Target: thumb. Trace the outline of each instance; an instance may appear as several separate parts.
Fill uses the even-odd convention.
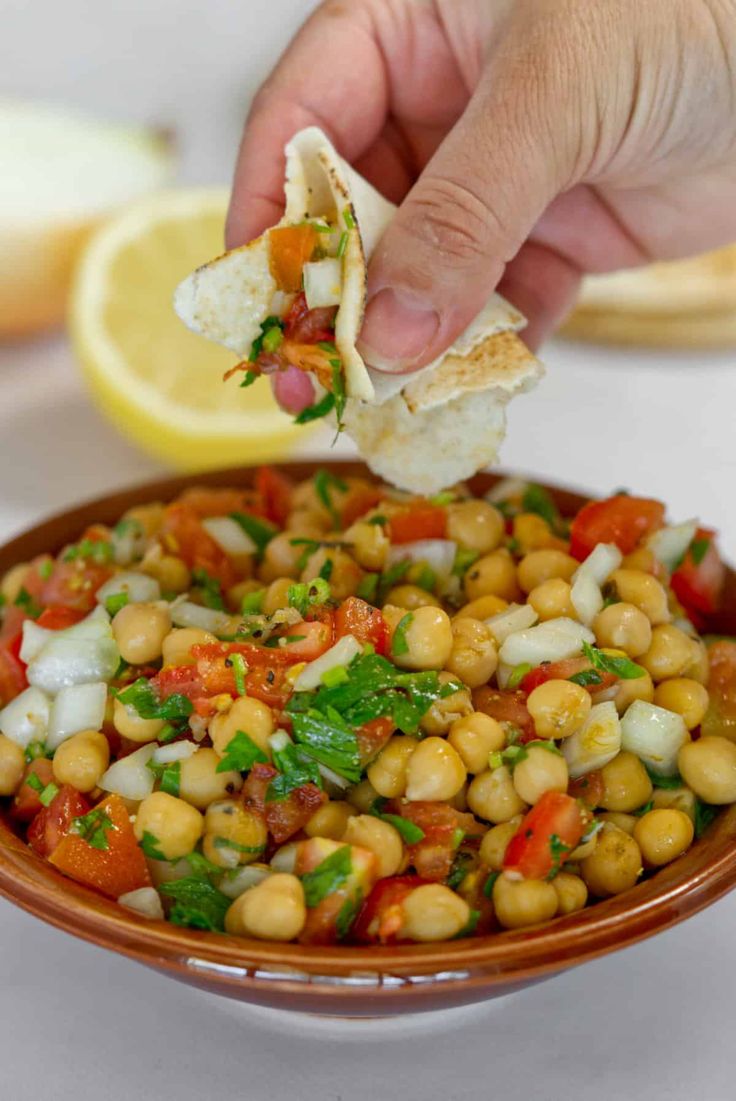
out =
[[[514,257],[551,200],[574,180],[581,142],[580,127],[586,89],[573,86],[567,94],[560,86],[560,55],[552,59],[549,44],[538,48],[510,43],[501,55],[492,57],[484,77],[465,112],[427,166],[377,246],[369,267],[368,303],[360,345],[365,361],[380,369],[397,372],[416,370],[442,353],[480,312],[499,282],[507,262]],[[573,111],[560,97],[575,97]]]

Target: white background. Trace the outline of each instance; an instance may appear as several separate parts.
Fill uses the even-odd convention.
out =
[[[478,1098],[666,1101],[726,1101],[736,1094],[734,939],[735,896],[654,940],[512,997],[474,1009],[395,1024],[341,1026],[255,1011],[204,995],[63,935],[0,902],[0,1097],[22,1101],[76,1101],[80,1096],[145,1101],[175,1096],[182,1101],[229,1095],[274,1101],[397,1098],[407,1101]],[[181,138],[182,178],[188,182],[227,181],[247,99],[310,3],[299,0],[0,0],[3,49],[0,92],[57,99],[115,117],[173,126]],[[623,485],[667,499],[676,517],[699,514],[719,527],[732,559],[736,548],[734,413],[736,406],[736,353],[663,355],[558,345],[547,349],[548,377],[536,392],[512,408],[504,465],[602,492]],[[0,539],[66,504],[159,473],[160,467],[115,436],[87,402],[62,337],[29,346],[0,348]]]

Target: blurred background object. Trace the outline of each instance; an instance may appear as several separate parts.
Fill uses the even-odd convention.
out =
[[[695,258],[653,265],[585,279],[577,307],[561,329],[561,334],[574,339],[606,343],[672,348],[726,348],[736,346],[736,244]]]

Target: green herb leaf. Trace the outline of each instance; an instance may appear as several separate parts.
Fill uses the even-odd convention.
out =
[[[552,866],[546,878],[547,881],[551,881],[559,872],[566,856],[572,851],[572,847],[563,842],[557,834],[552,834],[550,840],[550,851],[552,858]]]
[[[246,732],[238,730],[226,747],[224,756],[217,766],[216,772],[220,773],[229,771],[248,772],[257,763],[268,763],[268,758],[254,741]]]
[[[360,910],[363,900],[363,892],[359,887],[351,897],[346,898],[338,913],[336,920],[336,932],[338,940],[343,940],[348,934]]]
[[[266,845],[264,844],[257,846],[246,846],[224,837],[220,836],[216,836],[213,841],[215,849],[228,849],[243,854],[260,854],[265,851]]]
[[[560,519],[560,514],[552,498],[544,488],[535,484],[529,484],[525,490],[521,502],[523,511],[539,515],[554,529],[558,526]]]
[[[340,515],[331,497],[331,489],[345,494],[348,490],[348,485],[344,480],[326,470],[322,469],[317,472],[314,477],[314,486],[316,494],[327,510],[336,528],[340,526],[341,520]]]
[[[476,561],[480,557],[480,553],[477,551],[458,547],[456,552],[451,574],[462,579],[467,571]]]
[[[229,515],[252,540],[257,548],[257,552],[259,559],[268,544],[278,532],[277,528],[268,522],[244,512],[234,512]]]
[[[160,719],[170,722],[186,719],[193,713],[193,704],[187,697],[180,694],[173,694],[163,700],[158,700],[151,684],[145,677],[141,677],[124,689],[117,692],[117,699],[126,706],[132,707],[141,718],[148,719]]]
[[[646,675],[646,671],[627,657],[619,657],[607,655],[597,648],[583,641],[582,648],[584,654],[596,669],[613,674],[621,679],[637,679]]]
[[[247,370],[244,375],[239,387],[240,388],[248,388],[254,384],[260,376],[259,372],[252,370]]]
[[[421,562],[416,564],[415,569],[410,572],[410,580],[414,584],[428,592],[433,593],[437,583],[437,577],[435,572],[427,563]]]
[[[302,883],[307,907],[313,908],[340,888],[349,879],[353,872],[350,845],[345,845],[335,851],[318,865],[313,871],[305,873],[302,877]]]
[[[220,580],[214,577],[205,569],[200,567],[192,570],[192,580],[200,595],[205,607],[215,610],[223,611],[225,607]]]
[[[320,401],[303,409],[294,419],[294,424],[303,425],[312,422],[327,415],[335,408],[336,400],[334,393],[327,391]]]
[[[531,663],[520,663],[514,667],[509,677],[507,684],[507,688],[513,690],[517,689],[524,678],[532,669]]]
[[[721,807],[705,803],[700,798],[696,798],[695,811],[695,834],[696,838],[700,838],[717,816]]]
[[[394,631],[391,646],[391,653],[393,657],[398,657],[409,653],[409,646],[406,637],[406,633],[414,619],[413,613],[408,612],[401,618]]]
[[[31,772],[27,777],[25,783],[29,787],[39,795],[43,793],[44,789],[44,785],[40,778],[36,772]]]
[[[166,858],[159,848],[160,843],[158,838],[149,831],[144,831],[142,839],[139,841],[139,845],[146,857],[153,860],[162,861],[166,861]]]
[[[25,588],[22,586],[13,604],[20,608],[25,614],[31,618],[36,619],[41,615],[43,609],[36,603]]]
[[[411,562],[408,558],[396,563],[380,575],[377,588],[377,593],[379,604],[383,604],[388,593],[398,582],[405,578],[411,566]]]
[[[451,491],[447,490],[439,493],[429,498],[429,502],[434,505],[442,507],[446,506],[454,502],[456,498],[456,494]]]
[[[584,670],[569,677],[569,681],[583,687],[598,685],[603,682],[603,678],[597,670],[593,669]]]
[[[711,540],[708,538],[697,538],[692,541],[689,548],[689,555],[694,565],[699,566],[703,561],[711,545]]]
[[[316,761],[305,756],[295,744],[289,743],[284,749],[273,751],[273,764],[280,770],[280,774],[271,781],[266,794],[266,802],[279,801],[287,797],[293,791],[307,784],[312,783],[321,788],[321,778]]]
[[[262,342],[262,348],[264,352],[271,354],[277,351],[281,345],[284,338],[282,329],[277,326],[273,326],[266,331],[263,335]]]
[[[379,575],[375,573],[367,573],[361,579],[356,590],[356,596],[374,605],[376,600],[379,581]]]
[[[108,564],[112,562],[114,557],[114,550],[111,543],[103,540],[82,539],[79,543],[68,547],[63,556],[62,561],[67,562],[81,558],[90,560],[98,564]]]
[[[181,730],[175,726],[167,723],[158,734],[156,739],[158,743],[163,745],[171,743],[181,734]]]
[[[38,575],[43,580],[49,580],[53,574],[54,564],[51,559],[47,559],[40,564],[37,568]]]
[[[465,850],[461,850],[456,853],[453,861],[450,872],[445,883],[450,889],[455,890],[461,885],[473,867],[475,862],[473,854]]]
[[[488,876],[483,888],[483,893],[485,897],[489,899],[492,898],[493,890],[494,885],[500,874],[500,871],[493,871]]]
[[[169,918],[172,923],[180,926],[210,931],[224,931],[224,919],[232,901],[215,887],[206,877],[200,874],[161,884],[158,889],[160,893],[176,901],[170,912]]]
[[[28,744],[25,750],[25,759],[28,764],[36,759],[51,756],[44,743],[39,741],[35,741]]]
[[[264,341],[270,330],[275,329],[280,333],[283,331],[284,323],[281,319],[273,315],[269,315],[260,325],[260,333],[252,343],[248,359],[250,362],[255,363],[261,351],[264,350]]]
[[[666,790],[674,790],[682,787],[684,782],[679,774],[672,776],[663,776],[657,773],[647,765],[645,763],[645,768],[654,787]]]
[[[99,851],[106,851],[110,848],[106,833],[115,828],[112,821],[102,807],[97,807],[87,814],[74,819],[70,828],[70,832],[79,836],[91,847]]]
[[[108,614],[112,618],[124,607],[129,603],[129,596],[125,591],[108,596],[105,600],[105,607]]]
[[[478,925],[480,919],[481,913],[479,910],[471,909],[469,915],[468,920],[465,925],[452,939],[460,939],[472,935],[475,931]]]
[[[151,758],[146,764],[146,766],[160,782],[160,790],[168,794],[178,798],[180,791],[180,784],[181,762],[177,760],[173,762],[156,762]]]
[[[632,812],[636,817],[642,817],[654,808],[654,803],[651,798],[646,804]]]
[[[425,833],[419,826],[402,816],[384,812],[383,807],[386,803],[385,799],[378,798],[374,801],[369,810],[370,814],[392,825],[399,833],[406,844],[411,846],[425,839]]]
[[[304,753],[355,784],[360,780],[362,769],[357,738],[352,728],[346,723],[335,709],[328,706],[325,712],[312,709],[304,713],[292,715],[292,727],[295,740]],[[335,689],[320,689],[320,691],[339,691],[339,687]]]
[[[39,800],[44,807],[48,807],[60,790],[55,783],[51,782],[45,786],[39,795]]]
[[[266,589],[261,589],[254,592],[248,593],[243,597],[241,604],[241,613],[244,615],[261,615]]]

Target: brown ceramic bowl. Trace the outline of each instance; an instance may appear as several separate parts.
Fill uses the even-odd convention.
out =
[[[424,946],[323,948],[273,944],[183,929],[165,923],[146,921],[64,877],[37,856],[18,838],[9,824],[0,817],[0,893],[38,917],[73,934],[120,953],[178,979],[233,998],[277,1008],[347,1016],[377,1016],[451,1007],[500,996],[655,934],[712,903],[736,885],[736,805],[726,810],[687,854],[625,894],[532,929]],[[0,549],[0,574],[13,564],[71,541],[92,521],[113,522],[131,504],[172,497],[192,479],[174,478],[126,491],[74,508],[41,524]],[[714,631],[736,634],[736,576],[730,574],[724,611],[711,626]],[[204,475],[198,481],[209,484],[249,484],[250,470],[236,470]],[[551,489],[562,510],[571,514],[585,499],[568,491]],[[292,464],[287,468],[295,477],[305,477],[316,469],[315,464]],[[474,489],[484,491],[497,479],[482,474],[474,480]],[[327,464],[346,473],[366,473],[358,464]]]

